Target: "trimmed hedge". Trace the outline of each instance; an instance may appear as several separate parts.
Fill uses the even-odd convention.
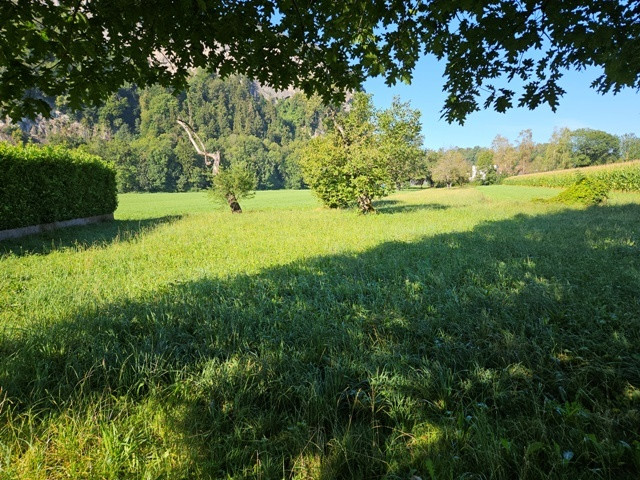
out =
[[[116,172],[114,168],[99,157],[79,151],[71,151],[58,147],[46,147],[42,148],[34,146],[17,147],[4,143],[0,143],[0,230],[17,228],[66,220],[108,214],[114,212],[117,206]]]
[[[569,187],[576,183],[579,175],[592,179],[598,180],[602,182],[611,190],[625,191],[640,191],[640,161],[588,167],[576,169],[556,171],[516,176],[507,178],[502,181],[503,184],[511,185],[532,186],[557,187]]]

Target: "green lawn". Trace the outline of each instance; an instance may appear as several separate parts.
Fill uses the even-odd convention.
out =
[[[119,195],[119,206],[115,214],[116,219],[127,220],[133,219],[137,220],[165,216],[190,214],[220,210],[224,210],[228,208],[211,200],[206,192],[192,192],[188,193],[165,193],[143,194],[130,193]],[[241,201],[242,208],[247,212],[252,211],[278,209],[301,209],[319,207],[319,203],[310,190],[283,190],[275,191],[258,191],[253,198]]]
[[[615,195],[605,207],[575,208],[532,201],[557,194],[557,190],[523,187],[493,187],[405,191],[378,202],[378,216],[320,208],[310,191],[262,192],[244,203],[242,216],[214,207],[204,194],[122,194],[115,222],[0,243],[0,479],[127,478],[386,479],[475,478],[638,478],[640,459],[640,195]]]

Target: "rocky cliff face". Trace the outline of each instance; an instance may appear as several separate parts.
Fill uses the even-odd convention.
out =
[[[252,94],[261,96],[270,101],[286,99],[291,97],[297,93],[302,93],[302,91],[294,88],[289,88],[285,90],[277,90],[272,87],[260,84],[258,81],[252,81]]]
[[[72,119],[68,115],[57,110],[53,110],[51,118],[46,119],[39,115],[38,117],[32,120],[26,118],[15,124],[8,118],[0,121],[0,141],[8,141],[13,142],[19,139],[23,141],[29,140],[45,144],[48,138],[58,135],[68,137],[81,138],[88,140],[91,136],[93,132],[85,125]],[[16,133],[19,129],[23,133],[20,136]]]

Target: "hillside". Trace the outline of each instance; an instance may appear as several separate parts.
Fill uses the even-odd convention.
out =
[[[243,77],[234,76],[224,80],[203,71],[196,71],[190,81],[190,89],[176,96],[160,86],[141,90],[134,86],[123,87],[99,108],[72,112],[67,106],[65,98],[49,99],[54,105],[55,115],[50,119],[26,120],[17,125],[0,122],[0,140],[57,144],[83,148],[102,156],[116,164],[120,191],[185,191],[205,188],[209,183],[208,171],[201,157],[197,155],[176,120],[183,119],[192,125],[210,149],[222,151],[223,164],[242,162],[247,163],[258,179],[258,189],[302,187],[302,181],[295,153],[307,140],[323,131],[323,121],[329,109],[318,98],[308,98],[294,89],[278,92]]]

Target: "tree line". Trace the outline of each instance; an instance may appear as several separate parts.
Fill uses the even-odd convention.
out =
[[[205,143],[208,151],[221,151],[222,165],[227,167],[241,161],[255,177],[258,189],[302,188],[303,182],[298,160],[299,151],[311,138],[324,132],[324,122],[332,107],[325,106],[319,97],[308,97],[299,92],[291,91],[283,98],[277,98],[277,94],[242,76],[233,76],[224,80],[200,69],[189,79],[189,89],[177,95],[164,87],[154,86],[142,89],[132,85],[119,89],[102,106],[73,111],[64,96],[48,99],[56,113],[52,119],[26,120],[18,123],[4,122],[0,128],[0,138],[14,143],[31,142],[79,148],[100,155],[116,166],[119,191],[124,192],[188,191],[208,188],[211,184],[210,170],[191,145],[187,136],[178,123],[180,118],[193,126]]]
[[[432,184],[449,186],[475,180],[482,183],[497,183],[500,178],[517,175],[635,160],[640,158],[640,138],[632,133],[617,136],[604,131],[586,128],[571,130],[567,128],[556,128],[547,142],[537,143],[533,141],[533,135],[530,129],[522,130],[514,143],[500,134],[495,137],[490,147],[452,148],[427,152],[427,181]]]
[[[327,106],[320,98],[293,91],[282,94],[267,89],[241,75],[223,79],[198,69],[189,79],[189,89],[176,95],[165,87],[155,86],[141,89],[133,85],[121,88],[100,106],[73,111],[65,96],[48,99],[57,113],[52,119],[0,124],[0,138],[16,143],[33,142],[79,148],[111,161],[116,167],[119,190],[123,192],[187,191],[205,189],[212,185],[210,169],[196,152],[178,121],[187,121],[205,142],[208,151],[220,152],[223,169],[239,164],[253,178],[257,189],[321,187],[316,172],[340,160],[342,172],[348,167],[355,182],[363,182],[365,176],[352,173],[360,170],[366,173],[373,197],[406,184],[450,186],[473,180],[484,183],[495,183],[502,177],[560,169],[603,164],[640,158],[640,138],[631,133],[618,136],[599,130],[558,128],[547,142],[535,143],[531,130],[522,130],[514,143],[501,135],[496,136],[490,147],[457,148],[433,150],[423,148],[419,112],[397,98],[388,110],[375,111],[371,97],[355,94],[347,104]],[[344,206],[344,193],[354,187],[323,179],[337,188],[328,204]],[[347,151],[361,155],[348,157]]]

